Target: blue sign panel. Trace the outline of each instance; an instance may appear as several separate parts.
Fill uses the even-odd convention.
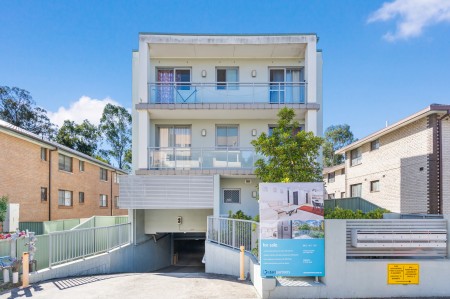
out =
[[[261,273],[262,277],[286,276],[325,276],[324,255],[324,239],[286,240],[288,239],[278,240],[261,240]]]
[[[261,271],[262,277],[285,276],[324,276],[325,271],[324,258],[324,223],[323,210],[324,204],[323,200],[324,194],[323,183],[259,183],[260,229],[260,249]]]

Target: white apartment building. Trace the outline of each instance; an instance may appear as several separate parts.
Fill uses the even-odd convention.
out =
[[[433,104],[412,115],[355,142],[337,151],[336,154],[344,154],[346,158],[345,165],[341,165],[324,169],[324,179],[329,198],[354,197],[360,197],[376,205],[397,213],[450,214],[450,122],[449,118],[450,106]]]
[[[317,49],[318,37],[314,34],[262,35],[177,35],[141,33],[139,37],[139,50],[133,52],[132,85],[133,147],[133,174],[121,180],[120,207],[130,209],[135,221],[135,241],[145,240],[149,235],[170,234],[173,239],[171,250],[176,251],[177,239],[204,239],[208,215],[226,216],[239,210],[251,216],[258,214],[257,192],[259,183],[254,174],[254,162],[258,159],[250,142],[263,132],[269,133],[276,123],[278,110],[285,106],[294,108],[302,129],[322,135],[322,54]]]

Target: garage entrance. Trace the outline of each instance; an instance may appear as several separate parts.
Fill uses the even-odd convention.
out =
[[[204,272],[205,268],[202,260],[205,253],[205,233],[173,233],[172,236],[173,245],[172,246],[172,265],[178,268],[176,272]]]

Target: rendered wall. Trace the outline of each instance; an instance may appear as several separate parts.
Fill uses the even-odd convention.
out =
[[[252,191],[258,191],[258,187],[259,180],[253,178],[249,184],[246,184],[244,178],[237,178],[233,179],[229,178],[221,178],[220,183],[220,215],[224,216],[228,216],[230,209],[234,213],[240,210],[244,212],[247,215],[254,217],[259,213],[259,207],[257,199],[252,197]],[[240,189],[241,193],[241,203],[224,203],[223,193],[223,189],[231,189]]]
[[[213,215],[213,209],[181,209],[161,210],[153,209],[151,210],[145,210],[145,233],[147,234],[175,232],[206,232],[207,220],[207,216]],[[182,224],[177,224],[177,217],[182,216]]]

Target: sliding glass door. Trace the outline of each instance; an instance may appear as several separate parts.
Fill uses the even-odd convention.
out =
[[[186,90],[190,90],[191,82],[191,69],[163,68],[165,69],[157,69],[157,103],[174,103],[177,98],[185,96],[180,91]]]
[[[304,103],[304,94],[305,88],[302,83],[304,80],[304,75],[303,68],[282,68],[278,69],[270,69],[270,103]]]

